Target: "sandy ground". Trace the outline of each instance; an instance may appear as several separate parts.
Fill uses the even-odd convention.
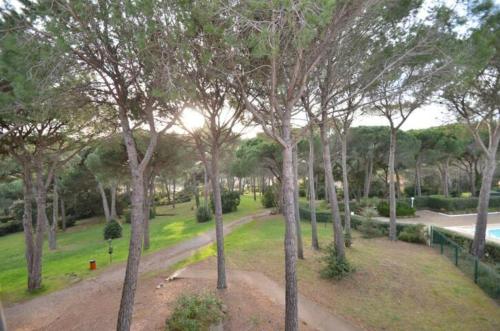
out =
[[[114,330],[116,326],[116,321],[125,269],[125,264],[121,263],[98,274],[94,277],[85,280],[63,290],[39,297],[29,301],[13,305],[4,309],[9,330]],[[156,271],[166,270],[170,266],[190,256],[195,250],[213,242],[215,238],[214,230],[213,230],[169,248],[144,257],[141,262],[140,271],[141,275],[150,274]],[[135,305],[135,316],[144,316],[140,314],[156,315],[157,308],[152,304],[151,291],[156,289],[158,279],[154,280],[143,276],[139,281]],[[226,235],[238,226],[249,222],[256,218],[267,216],[267,211],[256,215],[246,217],[223,226]],[[133,329],[138,330],[154,330],[149,325],[145,328],[141,327],[142,323],[140,318],[134,318]],[[163,323],[167,315],[158,316]],[[178,291],[183,291],[180,285]]]

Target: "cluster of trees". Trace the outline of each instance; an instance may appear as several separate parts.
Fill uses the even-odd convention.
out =
[[[296,260],[303,257],[298,210],[299,143],[307,137],[309,190],[313,210],[315,169],[322,163],[326,197],[332,210],[335,254],[339,261],[345,262],[345,246],[350,243],[349,178],[353,176],[352,159],[367,159],[360,167],[367,169],[362,191],[369,195],[372,175],[376,173],[379,147],[387,157],[386,172],[390,205],[390,240],[396,240],[396,185],[399,168],[412,157],[418,171],[417,182],[421,182],[421,165],[435,163],[443,174],[443,191],[448,191],[449,165],[456,159],[453,139],[447,134],[434,138],[432,131],[408,134],[420,141],[420,150],[413,154],[401,148],[405,136],[400,129],[414,111],[427,102],[441,100],[461,120],[481,152],[483,162],[473,254],[483,255],[488,205],[500,137],[499,116],[498,8],[490,1],[458,4],[458,9],[466,9],[468,18],[443,4],[424,5],[419,1],[370,0],[362,1],[108,1],[24,1],[21,9],[2,10],[0,34],[0,150],[17,162],[23,186],[24,214],[23,219],[29,290],[40,288],[43,237],[47,229],[52,244],[56,228],[47,219],[47,198],[49,190],[58,195],[58,172],[94,141],[108,137],[85,158],[84,165],[90,169],[101,192],[111,190],[111,206],[101,194],[107,219],[114,217],[118,182],[130,187],[131,233],[128,258],[117,325],[118,330],[130,329],[141,251],[148,246],[148,217],[155,177],[177,178],[180,171],[160,160],[182,152],[182,143],[168,143],[166,132],[176,124],[186,129],[213,194],[217,242],[218,288],[226,288],[220,181],[223,149],[234,143],[242,127],[257,123],[268,138],[245,142],[237,152],[239,162],[232,163],[231,170],[236,177],[265,178],[259,170],[275,176],[281,187],[280,200],[285,221],[286,330],[298,330]],[[386,118],[390,128],[382,134],[389,140],[378,146],[378,138],[359,143],[369,150],[349,150],[356,137],[350,127],[354,117],[367,112]],[[203,115],[204,126],[196,129],[180,118],[182,109],[192,106]],[[345,207],[345,227],[341,225],[335,178],[342,176]],[[121,132],[121,149],[111,148],[117,130]],[[334,132],[340,148],[333,148],[330,133]],[[248,168],[260,160],[266,160],[261,167]],[[32,222],[32,208],[36,205],[36,221]],[[335,164],[340,164],[340,174],[334,173]],[[319,145],[314,137],[319,130]]]

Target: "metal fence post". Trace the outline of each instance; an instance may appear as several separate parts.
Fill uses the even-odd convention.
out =
[[[477,285],[478,277],[478,260],[476,257],[474,260],[475,264],[474,262],[474,281]]]
[[[443,254],[444,252],[443,242],[443,238],[441,234],[440,235],[440,253]]]

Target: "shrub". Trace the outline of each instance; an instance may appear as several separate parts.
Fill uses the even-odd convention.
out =
[[[66,227],[68,228],[74,226],[76,222],[76,217],[73,215],[68,215],[66,218]],[[62,220],[61,217],[58,221],[58,225],[62,230]]]
[[[385,236],[387,233],[386,229],[379,223],[375,222],[371,219],[369,218],[365,220],[357,227],[357,230],[361,232],[363,238],[373,238]]]
[[[126,210],[124,213],[125,223],[130,224],[131,222],[131,212],[130,210]]]
[[[221,194],[222,209],[222,213],[227,213],[231,212],[236,211],[238,206],[240,203],[240,193],[236,191],[222,191]],[[215,212],[215,208],[214,204],[213,197],[211,197],[211,208],[213,212]]]
[[[149,209],[149,218],[150,220],[155,218],[156,216],[156,209],[153,207]]]
[[[267,187],[264,192],[261,198],[261,202],[264,208],[273,208],[277,207],[277,201],[275,193],[275,189],[272,187]]]
[[[401,201],[397,201],[396,208],[396,215],[399,216],[414,216],[416,211],[415,208],[410,207],[408,203]],[[386,201],[380,201],[377,206],[377,209],[378,213],[382,216],[389,217],[390,213],[389,212],[389,203]]]
[[[206,294],[204,295],[184,295],[179,298],[176,303],[172,315],[166,320],[166,330],[170,331],[201,330],[209,330],[211,325],[221,322],[224,318],[224,314],[221,300],[220,300],[212,295]]]
[[[204,206],[201,206],[197,209],[196,214],[196,218],[198,223],[202,223],[210,221],[212,218],[212,214],[209,208]]]
[[[105,240],[110,239],[114,239],[122,237],[122,228],[120,224],[115,220],[110,220],[106,225],[104,229],[104,238]]]
[[[300,188],[299,191],[299,197],[306,197],[306,190],[304,188]]]
[[[322,270],[320,271],[320,275],[324,278],[339,280],[343,278],[354,271],[354,269],[345,258],[341,259],[338,258],[334,247],[331,243],[326,249],[326,254],[323,258],[323,260],[326,264]]]
[[[426,244],[425,227],[423,224],[418,224],[416,225],[409,225],[407,226],[399,233],[398,238],[400,240],[412,243],[417,243]]]
[[[5,223],[1,223],[0,226],[0,237],[9,234],[23,231],[23,225],[21,221],[17,220],[13,220]]]
[[[425,208],[436,211],[452,212],[453,211],[457,212],[461,211],[465,212],[470,211],[475,211],[477,207],[478,203],[478,197],[472,197],[448,198],[443,196],[439,195],[433,195],[429,196],[415,197],[415,206],[418,208]],[[489,208],[496,209],[500,208],[500,196],[491,196],[489,204]]]

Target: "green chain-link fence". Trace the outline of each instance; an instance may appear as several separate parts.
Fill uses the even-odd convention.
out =
[[[468,276],[473,279],[476,284],[491,297],[500,302],[500,274],[491,267],[481,261],[455,242],[449,239],[444,232],[439,231],[436,227],[431,227],[431,246],[443,255],[447,256],[458,268]]]

